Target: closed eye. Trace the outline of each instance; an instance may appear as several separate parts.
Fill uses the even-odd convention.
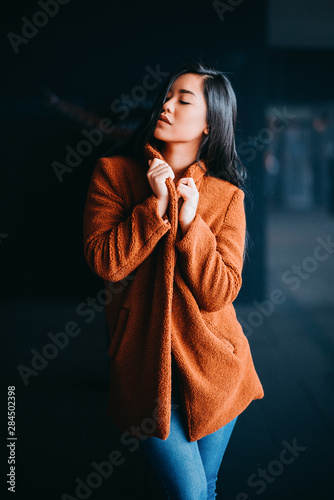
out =
[[[179,102],[182,104],[191,104],[191,103],[180,100]],[[171,98],[167,97],[165,100],[165,102]]]

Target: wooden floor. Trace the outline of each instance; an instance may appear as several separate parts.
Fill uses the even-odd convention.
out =
[[[334,251],[328,246],[319,251],[319,238],[334,240],[334,219],[320,212],[310,214],[270,214],[268,222],[268,282],[266,302],[237,306],[238,317],[243,322],[252,350],[254,362],[264,387],[265,397],[252,403],[239,417],[226,452],[219,474],[217,489],[217,500],[327,500],[334,497],[332,482],[334,459]],[[160,482],[141,449],[133,451],[120,442],[120,434],[106,414],[106,401],[108,386],[107,328],[103,312],[97,312],[94,320],[89,322],[75,311],[79,303],[46,302],[41,300],[34,303],[3,304],[1,313],[8,333],[6,348],[7,372],[5,386],[16,385],[17,427],[17,443],[16,498],[42,500],[88,498],[92,499],[157,500],[166,498]],[[67,321],[76,321],[82,330],[43,367],[27,376],[27,386],[17,371],[17,365],[31,366],[32,348],[39,353],[50,340],[48,333],[62,332]],[[97,465],[107,461],[112,450],[118,450],[125,461],[111,470],[104,469],[105,478],[95,472]]]

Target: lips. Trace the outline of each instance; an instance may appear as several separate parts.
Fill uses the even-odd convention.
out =
[[[163,121],[169,124],[171,124],[167,117],[168,116],[162,115],[160,115],[159,118],[160,121]]]

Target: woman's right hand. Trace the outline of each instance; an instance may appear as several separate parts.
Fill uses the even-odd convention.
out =
[[[169,197],[168,190],[165,181],[169,176],[173,180],[175,176],[173,171],[171,167],[165,162],[157,158],[148,161],[150,167],[147,173],[147,177],[151,187],[154,193],[158,200],[160,215],[163,216],[166,211]]]

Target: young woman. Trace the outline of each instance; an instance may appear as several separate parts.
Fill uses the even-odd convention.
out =
[[[112,155],[101,158],[96,164],[88,193],[84,216],[84,255],[91,269],[105,281],[99,299],[104,303],[110,331],[110,383],[108,414],[123,432],[121,440],[124,445],[142,446],[161,479],[171,499],[198,500],[215,498],[217,474],[237,417],[252,401],[264,397],[263,389],[254,366],[248,341],[238,321],[232,304],[240,289],[245,242],[246,226],[242,186],[244,172],[235,148],[236,98],[229,81],[221,71],[196,63],[185,66],[173,74],[164,85],[152,111],[125,146]]]

